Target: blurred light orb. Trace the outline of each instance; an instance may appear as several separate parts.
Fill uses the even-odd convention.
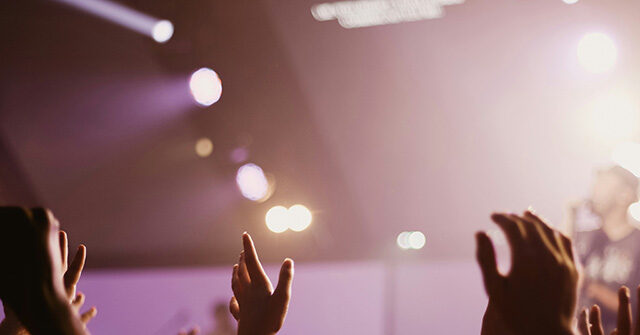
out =
[[[640,143],[632,142],[624,142],[617,145],[614,149],[611,156],[612,160],[618,165],[632,172],[635,176],[640,178]]]
[[[269,183],[262,169],[254,163],[249,163],[239,167],[236,177],[236,183],[243,196],[248,199],[254,201],[259,201],[266,197],[269,193]]]
[[[304,230],[309,227],[312,221],[312,213],[305,206],[298,204],[292,206],[288,209],[289,219],[289,228],[294,231],[299,232]]]
[[[591,119],[592,127],[601,140],[612,142],[616,142],[633,138],[640,129],[640,110],[629,96],[620,92],[611,92],[596,99],[591,105]]]
[[[640,202],[636,202],[629,207],[629,213],[633,219],[639,222],[640,222]]]
[[[408,237],[409,239],[410,232],[408,232],[404,231],[406,232],[402,232],[397,236],[397,240],[396,241],[398,246],[402,249],[406,250],[410,248],[409,242]]]
[[[268,210],[265,217],[266,224],[269,230],[276,233],[281,233],[289,229],[289,217],[290,217],[288,209],[283,206],[275,206]]]
[[[153,26],[152,31],[152,36],[155,41],[159,43],[164,43],[171,39],[173,35],[174,31],[174,26],[170,21],[166,20],[161,20],[156,22]]]
[[[578,2],[578,0],[564,0],[562,1],[566,4],[574,4]]]
[[[416,231],[409,233],[408,240],[409,246],[413,249],[422,249],[426,243],[426,238],[425,236],[422,232]]]
[[[222,84],[220,79],[216,72],[208,68],[201,68],[192,74],[189,85],[192,96],[197,103],[203,106],[209,106],[215,103],[220,99],[222,92]]]
[[[208,138],[201,138],[196,142],[195,149],[197,155],[204,158],[210,156],[213,151],[214,146],[213,145],[212,141]]]
[[[577,48],[577,54],[579,62],[586,70],[592,73],[603,73],[612,69],[616,62],[618,53],[616,45],[610,37],[602,33],[589,33],[582,37]]]

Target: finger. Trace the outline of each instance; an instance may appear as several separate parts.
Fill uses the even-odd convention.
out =
[[[524,232],[523,228],[516,222],[513,221],[508,218],[507,214],[495,213],[491,215],[492,221],[497,224],[504,233],[510,246],[512,263],[516,258],[516,257],[521,255],[521,251],[523,247],[524,237],[523,239]]]
[[[82,323],[86,325],[86,324],[94,318],[97,314],[97,312],[98,312],[96,307],[92,307],[87,311],[81,314],[80,318]]]
[[[235,296],[233,296],[230,301],[229,308],[230,312],[236,321],[238,321],[240,318],[240,308],[237,300]]]
[[[62,266],[62,273],[64,273],[67,271],[68,261],[68,239],[67,235],[65,231],[60,231],[59,234],[59,238],[61,254]]]
[[[242,237],[244,249],[244,258],[252,285],[257,285],[271,291],[272,287],[270,282],[259,260],[258,255],[253,242],[249,234],[245,232]]]
[[[591,325],[590,327],[590,331],[591,335],[604,335],[604,331],[602,325],[601,318],[601,314],[599,306],[595,305],[593,305],[591,309],[589,317],[589,321]]]
[[[240,254],[239,262],[238,275],[239,279],[240,287],[247,287],[251,284],[251,280],[249,276],[246,264],[245,258],[244,251]]]
[[[85,295],[82,293],[78,293],[71,303],[72,306],[78,310],[82,307],[85,301]]]
[[[272,326],[272,330],[276,332],[281,328],[288,310],[291,294],[292,283],[294,274],[294,261],[288,258],[284,260],[284,261],[281,267],[278,283],[270,302],[270,308],[269,312],[273,315],[270,319],[276,321]]]
[[[581,335],[591,335],[589,329],[588,313],[586,308],[579,313],[578,320],[578,330],[580,334]]]
[[[476,258],[481,270],[486,292],[490,297],[497,282],[501,276],[498,270],[494,247],[488,235],[483,232],[478,232],[476,235]]]
[[[200,333],[198,332],[200,332],[198,327],[195,327],[189,331],[188,335],[196,335]]]
[[[636,325],[634,331],[634,335],[640,335],[640,285],[639,287],[638,285],[636,294],[637,296],[637,300],[636,319]]]
[[[76,286],[80,278],[85,264],[86,258],[86,248],[84,245],[80,245],[67,271],[64,275],[64,285],[66,289],[68,294],[73,294]]]
[[[632,320],[631,319],[630,293],[628,287],[622,286],[618,291],[618,297],[619,303],[617,319],[617,328],[618,334],[623,335],[631,335]]]
[[[238,297],[239,296],[241,295],[241,291],[240,282],[238,275],[239,265],[236,263],[233,267],[232,277],[232,281],[231,285],[234,296]]]
[[[574,254],[572,242],[570,238],[565,235],[561,233],[558,234],[561,238],[563,249],[563,250],[571,262],[575,264]]]
[[[556,236],[555,230],[545,221],[538,216],[530,210],[526,210],[525,213],[525,217],[529,219],[537,224],[536,226],[542,234],[541,237],[546,239],[546,240],[553,249],[552,250],[556,251],[560,250],[558,244],[558,240]]]
[[[612,335],[619,335],[619,333],[617,329],[615,329],[609,334]]]

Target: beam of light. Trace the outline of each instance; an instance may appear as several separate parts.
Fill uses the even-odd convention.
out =
[[[618,53],[616,45],[610,37],[602,33],[591,33],[584,35],[578,44],[577,53],[579,63],[588,71],[592,73],[602,73],[610,71],[615,65]]]
[[[617,145],[614,149],[611,157],[614,162],[618,165],[632,172],[635,176],[640,178],[640,143],[630,142],[624,142]]]
[[[196,142],[195,149],[197,155],[204,158],[210,156],[213,151],[214,147],[212,141],[208,138],[201,138]]]
[[[159,19],[111,1],[105,0],[54,0],[60,3],[65,4],[80,10],[137,32],[148,36],[160,43],[167,42],[173,35],[174,30],[173,25],[170,21]]]
[[[298,232],[302,231],[308,228],[312,221],[312,213],[305,206],[298,204],[292,206],[288,209],[289,221],[289,229]]]
[[[240,167],[236,176],[236,181],[237,185],[240,190],[242,195],[246,198],[253,201],[261,201],[267,197],[270,194],[269,189],[269,183],[262,169],[254,163],[249,163]]]
[[[566,4],[574,4],[578,2],[578,0],[564,0],[562,1]]]
[[[222,84],[220,79],[216,72],[208,68],[201,68],[192,74],[189,85],[190,86],[190,90],[195,101],[202,106],[210,106],[220,99],[222,92]]]

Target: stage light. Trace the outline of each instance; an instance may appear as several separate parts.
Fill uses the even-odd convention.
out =
[[[242,194],[246,198],[253,201],[258,201],[262,200],[269,195],[269,183],[262,169],[258,166],[252,163],[248,163],[239,168],[236,177],[236,183]]]
[[[286,207],[280,206],[274,206],[267,212],[265,218],[266,224],[269,230],[276,233],[281,233],[289,229],[289,221],[290,217],[289,212]]]
[[[591,121],[594,132],[603,140],[609,142],[615,142],[632,139],[640,129],[640,111],[636,105],[630,97],[622,92],[610,92],[598,98],[590,105],[591,111]]]
[[[207,138],[202,138],[197,141],[195,146],[195,150],[198,156],[202,157],[206,157],[210,156],[213,151],[213,144],[211,140]]]
[[[589,33],[582,37],[577,48],[577,54],[579,62],[587,71],[594,73],[602,73],[611,70],[615,65],[617,57],[617,49],[615,44],[611,38],[602,33]]]
[[[422,249],[426,243],[426,239],[425,235],[421,232],[417,231],[413,232],[411,232],[408,237],[408,242],[409,246],[413,249]]]
[[[292,206],[288,209],[289,221],[289,228],[294,231],[299,232],[304,230],[309,227],[312,221],[312,213],[303,205],[299,204]]]
[[[410,248],[411,247],[409,244],[408,238],[410,234],[410,232],[406,232],[406,231],[400,233],[397,238],[397,244],[400,248],[405,250]]]
[[[210,106],[220,99],[222,92],[222,84],[220,79],[216,72],[208,68],[201,68],[192,74],[189,84],[192,96],[197,103],[203,106]]]
[[[168,41],[173,35],[174,31],[174,26],[170,21],[166,20],[160,20],[155,23],[152,29],[152,36],[155,41],[159,43],[164,43]]]
[[[578,2],[578,0],[563,0],[564,3],[569,4],[574,4]]]
[[[73,7],[77,9],[96,16],[111,22],[148,36],[160,43],[166,42],[172,37],[174,28],[172,22],[165,20],[161,20],[113,1],[105,0],[54,0]]]
[[[611,157],[614,162],[620,166],[632,172],[635,176],[640,178],[640,143],[630,142],[624,142],[617,145],[613,151]]]

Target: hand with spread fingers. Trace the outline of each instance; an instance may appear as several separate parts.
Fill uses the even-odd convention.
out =
[[[16,207],[0,207],[0,266],[6,271],[0,278],[0,296],[10,318],[14,316],[29,333],[34,335],[87,334],[78,314],[70,303],[63,281],[62,251],[60,245],[59,224],[50,211],[40,208],[28,209]]]
[[[578,277],[570,239],[552,228],[536,215],[527,210],[522,216],[502,213],[492,215],[492,219],[504,232],[510,245],[512,265],[509,274],[503,275],[498,271],[494,248],[491,240],[485,232],[476,233],[477,247],[477,256],[489,301],[483,322],[482,333],[486,335],[511,333],[522,335],[534,334],[565,335],[572,334],[571,328],[576,301]]]
[[[64,273],[63,277],[63,281],[68,301],[78,314],[85,301],[85,296],[81,293],[76,294],[76,287],[79,280],[86,260],[86,246],[80,245],[71,263],[68,263],[68,238],[66,232],[60,230],[59,235],[59,240],[61,256],[61,272]],[[16,315],[9,308],[5,306],[5,318],[0,326],[1,333],[7,335],[27,335],[30,333],[20,323]],[[94,318],[97,314],[97,309],[93,307],[79,315],[82,323],[86,326],[90,320]]]
[[[243,233],[242,240],[244,249],[240,256],[239,263],[233,266],[232,287],[234,295],[230,302],[230,310],[235,319],[238,320],[238,335],[272,335],[277,333],[283,325],[288,309],[291,293],[291,289],[294,270],[292,259],[285,259],[280,270],[278,283],[274,291],[271,283],[260,262],[253,242],[249,234]]]
[[[618,312],[616,329],[609,334],[612,335],[640,335],[640,326],[636,323],[635,329],[633,327],[632,314],[630,300],[630,293],[628,287],[622,286],[618,291]],[[578,315],[578,329],[580,335],[604,335],[605,333],[602,325],[600,309],[598,305],[593,305],[588,313],[587,309],[585,309]],[[638,300],[638,310],[636,313],[636,318],[640,321],[640,300]],[[636,295],[640,298],[640,286],[638,286]]]

